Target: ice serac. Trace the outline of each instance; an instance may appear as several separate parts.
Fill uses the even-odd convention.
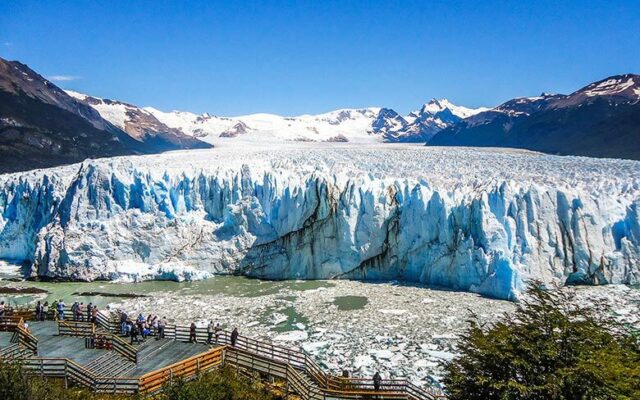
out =
[[[196,278],[209,273],[232,273],[272,279],[322,279],[327,278],[406,281],[466,290],[504,299],[514,299],[529,280],[560,284],[640,283],[640,163],[631,161],[558,157],[519,153],[378,146],[374,149],[341,148],[284,150],[280,153],[247,150],[242,158],[232,151],[223,151],[90,161],[62,168],[0,176],[0,258],[31,262],[33,275],[84,280],[103,279]]]

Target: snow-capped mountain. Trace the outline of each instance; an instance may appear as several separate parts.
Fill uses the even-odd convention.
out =
[[[477,292],[497,298],[514,299],[531,279],[551,284],[640,283],[640,162],[545,155],[523,151],[425,147],[400,144],[345,146],[329,144],[298,143],[279,146],[220,146],[213,149],[155,155],[92,160],[81,164],[0,176],[0,258],[31,264],[33,276],[73,279],[187,279],[214,273],[233,273],[271,279],[323,279],[394,280],[415,282]]]
[[[415,111],[404,117],[393,110],[388,108],[343,109],[317,115],[306,115],[291,117],[286,117],[270,114],[257,114],[235,117],[221,117],[208,114],[199,115],[182,111],[164,112],[150,107],[144,108],[166,125],[214,144],[221,138],[238,137],[254,140],[310,141],[325,142],[335,141],[361,143],[384,142],[423,142],[440,130],[470,116],[486,110],[485,108],[471,109],[454,105],[445,99],[439,100],[434,99],[419,110]]]
[[[211,143],[216,143],[223,139],[239,139],[255,141],[313,141],[318,142],[347,141],[357,143],[369,143],[382,141],[381,137],[374,132],[371,125],[379,112],[380,108],[344,109],[317,115],[306,115],[290,117],[262,113],[236,117],[223,117],[207,114],[199,115],[183,111],[163,112],[151,107],[143,109],[168,126]]]
[[[495,108],[469,117],[452,126],[443,129],[428,141],[428,145],[503,147],[523,148],[555,154],[640,159],[640,75],[626,74],[610,77],[590,84],[568,95],[544,93],[540,96],[511,99]]]
[[[161,122],[151,113],[134,105],[119,101],[98,98],[69,90],[64,91],[70,96],[83,103],[87,104],[98,112],[102,118],[110,122],[125,132],[130,136],[137,140],[151,145],[151,143],[170,143],[180,148],[204,148],[209,147],[196,139],[195,141],[192,135],[186,135],[180,130],[169,127]]]
[[[404,118],[397,116],[393,116],[393,126],[382,131],[387,142],[426,142],[438,132],[446,128],[456,124],[462,120],[487,110],[489,108],[480,107],[482,108],[472,109],[455,105],[446,99],[433,99],[428,103],[424,104],[420,109],[412,112]]]

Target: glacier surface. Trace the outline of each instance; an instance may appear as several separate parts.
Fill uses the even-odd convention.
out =
[[[30,263],[32,276],[83,280],[106,279],[196,279],[216,273],[231,273],[271,279],[317,279],[400,280],[475,292],[502,299],[515,299],[530,279],[552,284],[640,283],[640,162],[555,156],[501,149],[432,148],[408,145],[296,144],[273,147],[239,146],[87,161],[81,164],[0,176],[0,259]]]

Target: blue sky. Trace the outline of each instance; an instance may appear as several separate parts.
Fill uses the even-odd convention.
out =
[[[0,57],[24,62],[46,77],[55,78],[60,86],[100,96],[168,110],[177,109],[226,115],[266,112],[290,115],[321,112],[344,107],[387,106],[406,113],[433,97],[446,97],[455,103],[468,106],[495,105],[512,97],[536,95],[543,91],[567,93],[595,80],[619,73],[640,73],[640,1],[631,1],[313,1],[243,1],[223,2],[201,1],[14,1],[0,1]]]

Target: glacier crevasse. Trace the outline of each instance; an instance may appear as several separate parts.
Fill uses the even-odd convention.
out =
[[[504,299],[515,299],[529,280],[560,284],[640,283],[640,198],[636,191],[622,198],[615,194],[593,196],[581,190],[569,190],[535,182],[495,181],[478,190],[458,190],[454,187],[435,187],[423,179],[381,179],[371,174],[338,177],[320,170],[309,173],[283,173],[280,169],[254,168],[248,162],[237,168],[156,174],[127,162],[88,161],[79,165],[32,174],[0,176],[0,258],[31,263],[31,275],[82,280],[116,279],[128,265],[187,266],[193,271],[240,274],[271,279],[316,279],[335,278],[416,282],[473,292]],[[159,268],[161,278],[172,277],[172,268]]]

